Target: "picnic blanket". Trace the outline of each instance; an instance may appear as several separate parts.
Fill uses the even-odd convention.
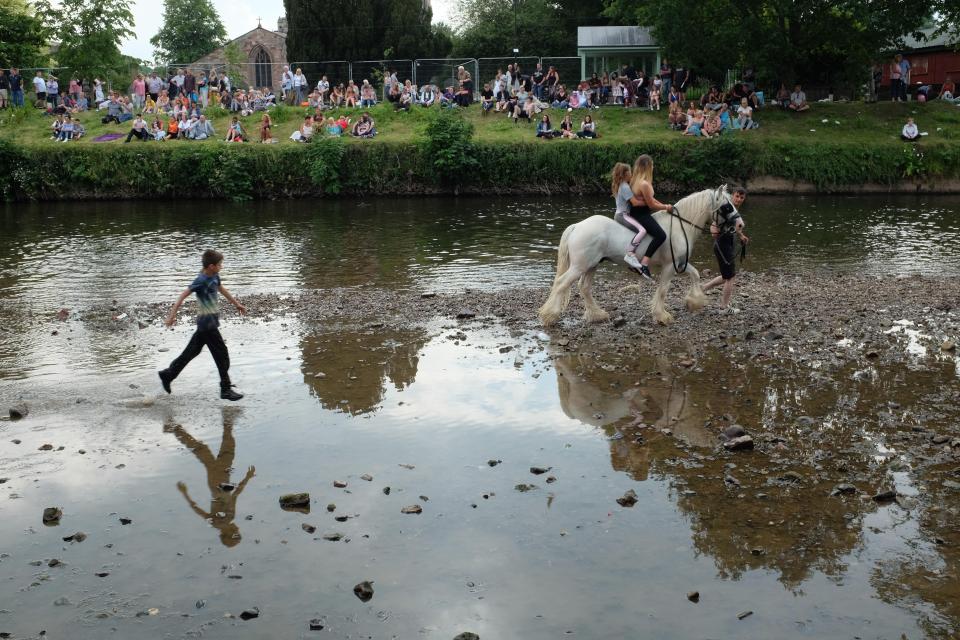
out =
[[[105,142],[115,140],[123,137],[125,135],[121,133],[107,133],[97,137],[93,139],[93,142]]]

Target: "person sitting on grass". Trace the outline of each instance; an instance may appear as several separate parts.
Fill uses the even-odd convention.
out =
[[[177,139],[179,132],[179,121],[171,117],[168,121],[167,125],[166,134],[166,139]]]
[[[338,121],[332,117],[328,117],[326,124],[326,133],[331,136],[338,137],[342,136],[343,130]]]
[[[956,96],[956,88],[951,76],[947,75],[938,95],[937,98],[952,103],[957,103],[958,99]]]
[[[562,84],[556,91],[553,102],[551,104],[552,108],[565,109],[571,107],[565,88]]]
[[[536,138],[552,139],[555,137],[555,133],[552,127],[550,119],[548,114],[543,114],[543,115],[540,121],[537,125],[536,134]]]
[[[728,106],[723,104],[719,113],[720,127],[720,132],[729,131],[734,128],[734,124]]]
[[[902,130],[901,137],[902,140],[910,142],[916,142],[920,137],[920,132],[912,117],[909,117]]]
[[[369,108],[376,105],[376,90],[370,83],[368,79],[364,79],[362,83],[360,91],[361,99],[361,107],[365,108]]]
[[[710,138],[718,137],[721,133],[721,123],[719,115],[716,111],[709,111],[704,114],[704,121],[701,132],[704,137]]]
[[[342,106],[344,98],[344,88],[342,83],[339,84],[331,89],[330,100],[331,108],[339,108]]]
[[[145,100],[143,112],[149,114],[155,114],[157,111],[157,107],[156,103],[150,95],[145,96]]]
[[[679,102],[674,101],[669,103],[668,123],[670,129],[678,131],[681,131],[685,128],[687,119],[686,115],[681,108]]]
[[[195,140],[203,140],[215,137],[215,132],[212,123],[207,120],[206,116],[201,114],[189,131],[189,138]]]
[[[781,83],[775,98],[775,103],[784,110],[789,109],[790,101],[790,91],[786,87],[784,83]]]
[[[567,139],[574,139],[577,137],[576,133],[573,129],[572,117],[569,111],[568,111],[561,122],[560,127],[560,137]]]
[[[158,116],[157,116],[151,124],[150,133],[154,140],[161,141],[166,139],[166,134],[164,125]]]
[[[414,100],[414,99],[411,93],[405,89],[400,92],[399,100],[393,103],[394,105],[395,111],[400,111],[409,112]]]
[[[704,119],[703,113],[694,108],[692,116],[688,111],[688,124],[683,134],[683,135],[697,137],[701,136]]]
[[[124,143],[129,143],[134,136],[141,141],[145,141],[149,140],[148,125],[139,112],[133,122],[132,127]]]
[[[355,84],[351,80],[344,93],[344,106],[348,108],[355,107],[357,106],[358,92]]]
[[[367,138],[371,138],[375,137],[376,133],[375,125],[374,121],[368,112],[364,112],[354,125],[351,133],[354,137]]]
[[[264,113],[259,126],[260,136],[260,143],[273,143],[274,141],[271,130],[272,130],[272,122],[269,113]]]
[[[54,140],[59,140],[60,132],[64,122],[63,114],[58,114],[54,119],[51,124],[51,138]]]
[[[102,124],[107,124],[112,122],[116,124],[120,124],[120,117],[123,113],[123,108],[116,94],[112,94],[106,108],[107,113],[101,120]]]
[[[73,118],[72,121],[73,129],[72,136],[72,140],[78,140],[85,135],[85,129],[83,125],[79,119]]]
[[[790,95],[790,101],[788,105],[788,109],[795,112],[802,112],[808,110],[810,107],[800,84],[796,84],[794,90]]]
[[[495,98],[494,93],[488,82],[484,86],[480,94],[481,100],[481,110],[482,115],[487,115],[495,106]]]
[[[524,118],[529,122],[533,122],[536,116],[541,110],[538,103],[532,94],[528,94],[526,99],[522,106],[522,110],[520,117]]]
[[[239,142],[241,143],[246,141],[246,134],[237,116],[233,116],[228,131],[226,138],[226,142]]]
[[[581,124],[580,129],[576,134],[578,138],[597,138],[596,126],[591,115],[587,114]]]
[[[737,112],[737,116],[738,128],[742,130],[748,130],[754,128],[755,124],[752,119],[753,108],[748,104],[748,98],[742,97]]]
[[[313,116],[309,115],[306,115],[303,122],[299,128],[291,134],[290,138],[296,142],[308,143],[311,141],[314,134],[314,127],[315,125]],[[320,121],[322,126],[322,118],[321,116]]]
[[[59,138],[61,142],[66,142],[72,140],[74,135],[74,123],[70,115],[65,115],[63,123],[60,129]]]
[[[429,108],[436,102],[437,98],[436,92],[432,84],[428,84],[422,85],[419,96],[419,102],[422,107]]]

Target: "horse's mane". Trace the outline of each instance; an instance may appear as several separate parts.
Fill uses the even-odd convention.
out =
[[[685,220],[700,226],[704,226],[715,207],[714,195],[719,191],[722,195],[726,193],[726,185],[722,185],[718,188],[709,188],[691,194],[680,199],[675,205],[675,212]]]

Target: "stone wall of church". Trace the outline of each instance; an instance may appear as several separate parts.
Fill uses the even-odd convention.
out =
[[[243,55],[244,78],[240,81],[233,79],[233,86],[246,88],[254,85],[255,77],[255,65],[258,52],[262,49],[269,55],[272,85],[275,91],[279,91],[282,68],[286,60],[285,35],[259,27],[231,41],[237,43]],[[224,47],[220,47],[192,64],[202,68],[208,68],[212,65],[221,66],[225,65]]]

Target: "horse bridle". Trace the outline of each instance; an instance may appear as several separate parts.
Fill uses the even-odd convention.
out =
[[[677,218],[683,223],[688,224],[704,233],[708,233],[710,229],[694,223],[684,218],[677,209],[675,204],[671,211],[667,212],[670,216],[670,230],[671,238],[670,242],[671,260],[676,272],[679,274],[685,273],[689,264],[690,244],[685,228],[681,225],[681,229],[684,238],[686,251],[682,268],[676,262],[672,239],[673,218]],[[717,205],[711,215],[714,221],[719,221],[719,213],[723,208],[728,207],[735,210],[733,204],[729,202],[721,204],[716,204],[720,197],[720,193],[723,187],[719,187],[714,193],[715,197],[714,204]]]

